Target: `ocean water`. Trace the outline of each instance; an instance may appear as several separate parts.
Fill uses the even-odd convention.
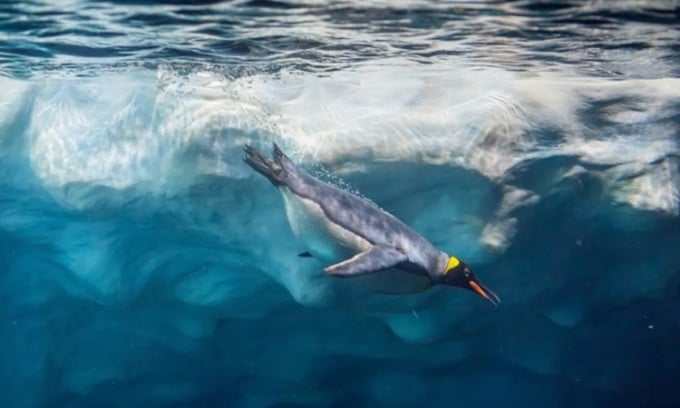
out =
[[[32,0],[3,2],[0,10],[0,407],[343,407],[347,406],[526,407],[680,406],[680,108],[680,5],[675,1],[489,1],[485,2],[371,1],[277,1]],[[265,149],[276,141],[299,165],[322,179],[361,194],[402,219],[443,250],[463,258],[503,300],[498,309],[460,289],[436,288],[418,295],[388,297],[323,276],[321,263],[296,255],[306,250],[290,232],[279,193],[240,160],[245,143]]]

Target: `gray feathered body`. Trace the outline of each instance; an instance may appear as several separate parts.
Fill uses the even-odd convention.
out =
[[[317,179],[298,168],[275,146],[275,161],[266,164],[271,167],[259,171],[256,163],[250,165],[269,178],[280,190],[284,199],[288,219],[293,231],[314,257],[327,264],[337,263],[369,249],[375,245],[393,248],[405,254],[408,259],[394,268],[355,278],[374,290],[393,293],[415,293],[428,289],[438,280],[448,261],[448,256],[437,249],[424,238],[395,217],[368,201]],[[267,161],[257,150],[250,148],[258,153],[255,158]]]

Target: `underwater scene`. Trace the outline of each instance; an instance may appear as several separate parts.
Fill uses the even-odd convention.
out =
[[[680,407],[680,3],[674,0],[569,1],[285,0],[12,0],[0,3],[0,404],[3,408],[74,407]]]

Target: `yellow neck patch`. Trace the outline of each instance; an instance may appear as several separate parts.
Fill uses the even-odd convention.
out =
[[[460,263],[459,259],[453,256],[452,255],[449,259],[445,272],[445,274],[459,265]]]

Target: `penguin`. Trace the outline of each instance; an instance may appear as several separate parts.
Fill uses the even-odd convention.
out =
[[[274,142],[272,158],[267,157],[259,150],[249,145],[245,145],[243,161],[267,179],[282,193],[287,219],[294,234],[308,249],[299,256],[315,258],[325,265],[324,271],[326,275],[337,278],[364,279],[364,284],[375,291],[396,294],[413,294],[423,292],[437,285],[453,286],[470,290],[496,306],[500,303],[499,296],[478,281],[467,264],[460,259],[440,251],[427,240],[400,220],[369,201],[317,179],[296,166]]]

